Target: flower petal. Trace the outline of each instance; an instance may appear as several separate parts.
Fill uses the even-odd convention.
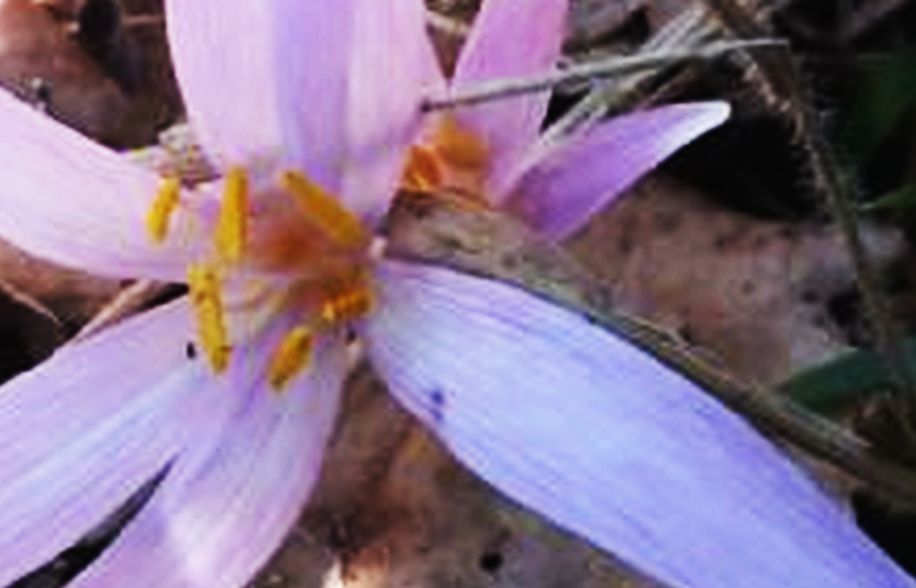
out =
[[[443,269],[386,261],[380,272],[380,305],[366,327],[370,355],[396,397],[439,435],[459,458],[498,489],[668,585],[710,588],[910,586],[914,585],[826,496],[777,449],[704,392],[639,349],[581,317],[516,288]]]
[[[107,516],[175,456],[185,435],[182,429],[203,407],[213,412],[213,396],[207,397],[208,404],[201,405],[194,395],[206,375],[200,362],[190,362],[185,356],[188,314],[185,303],[179,302],[129,321],[82,343],[63,348],[45,363],[0,388],[0,540],[0,585],[6,585],[68,547]]]
[[[233,588],[244,585],[276,550],[292,526],[317,478],[325,445],[334,423],[345,368],[343,346],[336,342],[321,350],[312,372],[296,381],[293,388],[278,395],[261,387],[247,388],[248,403],[220,433],[179,458],[157,494],[108,551],[73,583],[74,588],[120,586],[127,577],[134,588],[180,587],[185,588]]]
[[[425,31],[423,3],[418,0],[379,2],[375,0],[340,0],[336,2],[306,2],[283,0],[225,5],[214,0],[191,2],[168,0],[169,28],[178,74],[192,120],[206,144],[223,163],[257,163],[279,157],[282,165],[298,168],[331,193],[339,194],[356,213],[380,217],[395,188],[409,142],[419,125],[419,105],[423,88],[437,62]]]
[[[276,45],[270,70],[275,73],[278,86],[279,113],[286,150],[287,164],[297,167],[330,192],[340,193],[343,165],[346,154],[348,91],[350,80],[348,73],[349,61],[355,39],[353,33],[355,13],[361,0],[339,0],[328,2],[285,0],[272,0],[272,18]],[[392,4],[388,2],[374,2],[376,6]]]
[[[276,51],[271,11],[279,5],[291,3],[279,0],[252,2],[227,2],[220,0],[165,0],[167,31],[176,73],[192,125],[208,154],[223,166],[248,163],[253,159],[277,154],[283,145],[277,106],[278,76],[285,75],[274,55]],[[290,52],[312,53],[300,40]]]
[[[395,2],[379,2],[375,0],[361,0],[355,15],[352,51],[349,62],[349,105],[347,124],[348,160],[342,197],[345,203],[358,214],[374,221],[383,215],[399,181],[409,145],[420,128],[420,101],[427,84],[435,84],[441,74],[432,45],[425,29],[425,12],[423,2],[415,0],[402,0]]]
[[[679,149],[699,136],[723,123],[729,116],[730,108],[725,102],[707,102],[667,106],[617,117],[590,130],[582,137],[551,152],[525,172],[512,190],[507,206],[518,213],[534,227],[554,239],[563,239],[582,227],[590,217],[635,183],[641,177]]]
[[[0,125],[4,130],[0,153],[0,236],[31,253],[59,263],[97,273],[120,277],[146,277],[168,281],[183,279],[185,265],[199,243],[183,228],[161,246],[152,246],[148,240],[145,219],[158,188],[157,176],[56,122],[0,90]]]
[[[484,81],[496,78],[531,75],[553,68],[559,56],[568,6],[568,0],[540,0],[521,2],[508,2],[504,0],[486,0],[475,20],[470,34],[457,63],[453,84],[458,87],[469,82]],[[480,136],[489,150],[491,169],[494,176],[513,167],[513,163],[536,139],[550,96],[548,92],[540,92],[458,110],[457,117],[460,123]]]

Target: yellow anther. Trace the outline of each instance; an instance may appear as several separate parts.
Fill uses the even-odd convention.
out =
[[[443,178],[440,163],[434,151],[424,146],[414,145],[410,149],[402,180],[402,184],[405,189],[426,192],[433,190],[441,185]]]
[[[444,116],[433,138],[433,142],[437,153],[444,161],[453,166],[478,170],[485,170],[489,162],[489,154],[486,144],[479,136],[464,128],[451,116]]]
[[[367,232],[358,218],[343,206],[340,202],[302,174],[294,171],[285,171],[281,177],[281,185],[284,190],[294,197],[302,212],[329,238],[336,244],[348,248],[366,247],[372,236]]]
[[[231,350],[228,340],[224,317],[224,310],[219,279],[214,269],[206,265],[191,265],[188,269],[188,284],[190,292],[190,297],[195,311],[199,342],[204,350],[214,372],[221,373],[227,367]]]
[[[311,360],[314,341],[314,334],[308,326],[302,325],[295,328],[288,332],[275,350],[269,365],[268,376],[271,386],[278,391],[282,390],[294,377],[308,366]]]
[[[163,242],[168,232],[169,222],[179,202],[181,186],[179,179],[173,177],[163,178],[155,199],[147,215],[146,226],[149,237],[155,243]]]
[[[366,315],[372,310],[374,299],[371,289],[365,285],[358,285],[327,298],[322,304],[320,310],[320,320],[327,325],[334,325],[353,320]]]
[[[247,237],[247,228],[249,205],[249,195],[248,176],[242,168],[235,167],[230,169],[224,178],[224,192],[215,235],[215,246],[222,259],[229,262],[238,261],[244,253]]]

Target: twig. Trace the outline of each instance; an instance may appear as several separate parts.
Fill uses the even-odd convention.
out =
[[[625,56],[606,61],[573,66],[564,71],[553,72],[533,77],[494,80],[449,92],[443,96],[427,97],[422,106],[423,111],[432,111],[470,105],[514,96],[522,94],[543,91],[559,86],[599,79],[627,75],[635,72],[667,66],[682,62],[713,59],[732,51],[763,48],[784,47],[786,42],[778,39],[755,39],[717,42],[698,49],[680,50]]]
[[[123,27],[128,28],[155,27],[164,26],[165,22],[164,16],[160,14],[129,14],[124,16],[123,21]]]
[[[658,70],[647,70],[621,78],[600,81],[594,84],[592,91],[544,131],[538,141],[538,146],[530,151],[532,155],[549,149],[573,133],[586,130],[612,111],[629,105],[636,100],[638,90],[649,77],[658,73]],[[693,6],[667,24],[640,47],[639,54],[651,53],[676,49],[694,49],[707,42],[716,27],[707,16],[707,11],[701,6]]]
[[[907,4],[908,0],[870,0],[863,4],[862,8],[855,12],[841,31],[840,36],[843,41],[851,41],[868,32],[887,18]]]
[[[431,10],[426,10],[426,21],[429,26],[445,34],[459,38],[464,38],[470,33],[470,26],[456,19],[452,18]]]
[[[444,265],[469,273],[514,284],[587,316],[619,336],[642,348],[695,382],[729,407],[766,432],[779,437],[833,464],[854,477],[869,483],[889,497],[910,505],[916,505],[916,472],[876,453],[866,441],[833,423],[804,410],[778,394],[738,380],[724,370],[698,358],[683,342],[640,321],[614,312],[608,292],[601,284],[592,279],[562,250],[538,238],[520,223],[493,212],[483,212],[449,204],[448,195],[427,196],[413,194],[398,199],[389,221],[389,241],[387,255],[423,262]]]
[[[81,341],[114,324],[140,310],[147,304],[162,293],[166,286],[160,283],[145,281],[138,281],[120,292],[85,325],[69,343]]]

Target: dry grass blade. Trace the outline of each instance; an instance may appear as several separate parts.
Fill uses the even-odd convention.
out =
[[[532,77],[504,79],[489,81],[470,87],[448,92],[443,96],[428,97],[422,107],[424,111],[431,111],[471,105],[489,101],[503,99],[522,94],[543,91],[560,86],[585,82],[592,80],[629,75],[635,72],[660,68],[680,63],[715,59],[730,52],[781,47],[786,43],[777,39],[754,39],[750,40],[715,42],[696,49],[677,49],[619,57],[603,61],[572,66],[564,70]]]

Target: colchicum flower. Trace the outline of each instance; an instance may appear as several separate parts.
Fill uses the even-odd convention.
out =
[[[393,394],[436,433],[457,457],[506,494],[668,584],[709,588],[752,586],[909,586],[909,580],[779,451],[692,383],[638,349],[576,315],[510,286],[433,267],[386,259],[374,253],[372,232],[399,180],[419,116],[420,89],[435,64],[424,30],[422,2],[363,0],[232,2],[222,0],[166,0],[167,21],[177,72],[192,123],[223,176],[196,188],[157,177],[2,94],[0,158],[0,235],[40,256],[99,273],[189,283],[189,295],[61,350],[42,365],[0,388],[0,585],[7,585],[69,547],[160,472],[164,477],[147,503],[102,555],[71,584],[82,587],[240,587],[261,567],[294,522],[317,477],[323,450],[337,413],[348,333],[356,333]],[[563,1],[502,2],[489,0],[472,37],[509,65],[511,51],[548,53],[556,47]],[[647,132],[665,154],[697,133],[634,125],[632,139],[643,147],[627,156],[627,165],[643,170],[658,161]],[[556,210],[564,195],[556,182],[537,203]],[[551,27],[534,26],[547,14]]]

